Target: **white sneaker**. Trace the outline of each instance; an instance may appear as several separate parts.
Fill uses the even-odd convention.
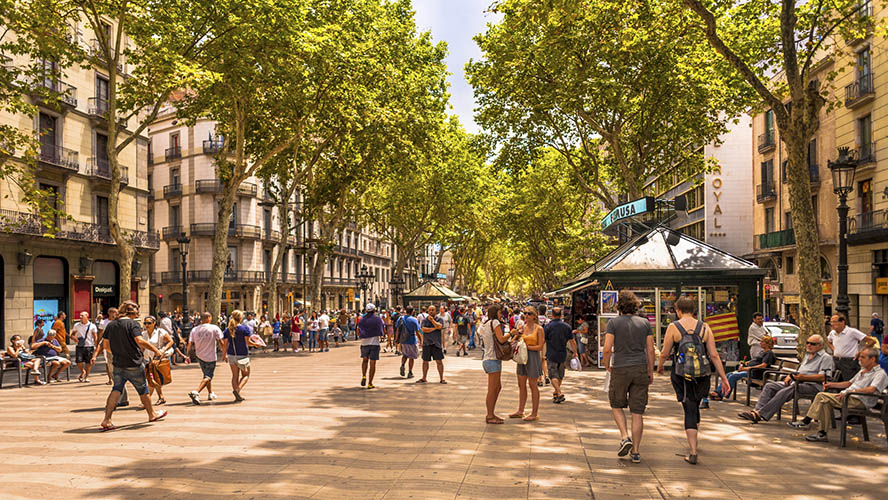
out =
[[[210,393],[208,397],[209,400],[215,400],[217,399],[217,395],[214,393]]]
[[[200,405],[200,397],[198,392],[196,391],[192,391],[188,393],[188,394],[192,401],[194,405]]]

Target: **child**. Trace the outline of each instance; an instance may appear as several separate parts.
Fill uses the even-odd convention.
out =
[[[342,331],[339,327],[335,319],[332,319],[331,322],[333,326],[332,327],[331,333],[333,337],[335,342],[334,347],[338,347],[339,342],[342,335]]]

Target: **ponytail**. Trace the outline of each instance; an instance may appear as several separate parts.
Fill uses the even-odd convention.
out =
[[[241,322],[243,318],[243,312],[239,310],[234,310],[231,314],[228,322],[228,326],[229,334],[234,338],[234,333],[237,327]]]

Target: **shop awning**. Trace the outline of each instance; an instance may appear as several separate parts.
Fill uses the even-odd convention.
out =
[[[429,281],[424,283],[414,290],[402,296],[405,301],[412,300],[441,300],[455,302],[463,302],[468,300],[447,287],[434,282]]]
[[[597,285],[598,281],[591,278],[586,278],[565,285],[558,289],[544,293],[543,295],[548,298],[567,295],[575,291],[578,291],[585,288]]]

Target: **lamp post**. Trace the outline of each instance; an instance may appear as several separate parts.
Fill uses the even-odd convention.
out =
[[[370,285],[371,281],[375,278],[375,274],[373,272],[369,271],[366,265],[362,265],[360,271],[355,275],[359,279],[358,286],[362,291],[362,295],[361,295],[363,302],[365,308],[367,303],[368,303],[367,290]]]
[[[176,239],[179,244],[179,252],[181,257],[182,277],[182,291],[183,301],[182,314],[183,318],[187,318],[187,272],[186,274],[187,262],[188,246],[190,243],[190,238],[183,233]]]
[[[837,268],[838,274],[838,293],[836,299],[836,311],[847,319],[849,311],[848,283],[847,242],[847,220],[849,209],[846,199],[853,189],[853,183],[857,162],[849,147],[838,148],[838,159],[834,162],[828,160],[828,167],[831,171],[833,182],[833,190],[839,199],[838,211],[839,225],[839,260]]]
[[[392,298],[394,303],[393,305],[400,305],[398,299],[402,292],[402,287],[405,283],[404,279],[400,277],[393,277],[389,282],[391,289],[392,294]]]

